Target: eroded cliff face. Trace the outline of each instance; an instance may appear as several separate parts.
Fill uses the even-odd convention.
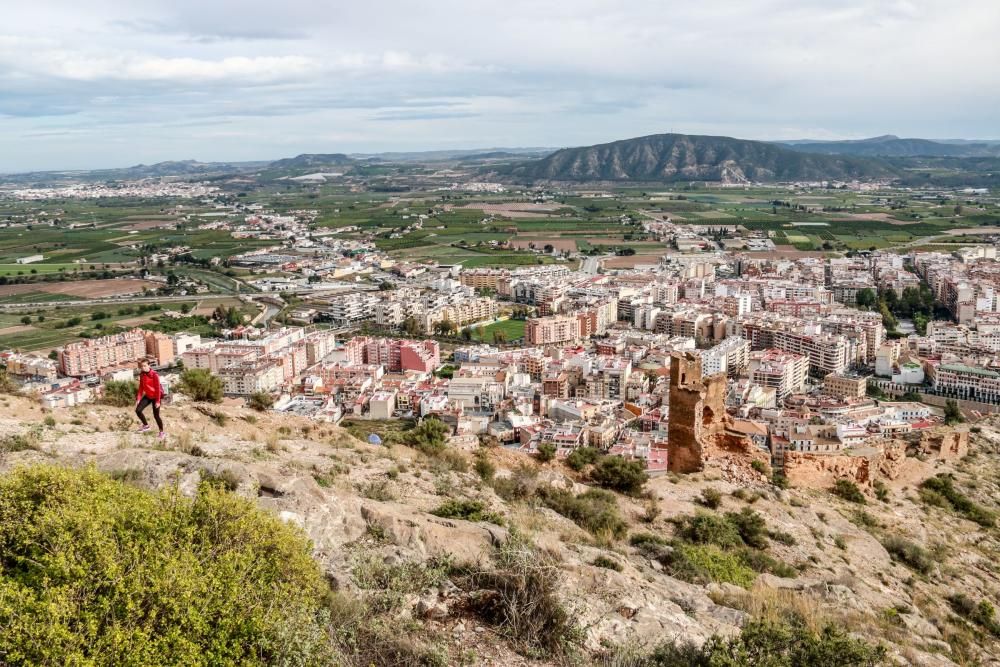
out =
[[[870,487],[878,480],[886,481],[895,480],[905,474],[908,481],[917,484],[934,474],[935,462],[954,461],[966,456],[969,450],[969,432],[967,428],[958,429],[939,427],[934,429],[898,439],[887,440],[878,445],[841,454],[817,454],[805,452],[786,451],[784,455],[784,474],[790,484],[797,487],[823,489],[829,488],[839,479],[845,479],[864,487]]]

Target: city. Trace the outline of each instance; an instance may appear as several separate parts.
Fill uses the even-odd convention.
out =
[[[45,1],[5,5],[0,33],[0,667],[243,667],[1000,667],[1000,234],[1000,4],[983,0],[683,3],[678,0],[330,3],[326,1]]]

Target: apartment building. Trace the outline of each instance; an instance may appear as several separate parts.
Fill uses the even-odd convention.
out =
[[[822,378],[831,373],[844,373],[857,357],[856,344],[852,345],[848,338],[841,335],[814,333],[808,328],[796,330],[775,330],[772,335],[772,344],[773,348],[808,358],[808,371]]]
[[[774,389],[779,402],[789,395],[803,391],[809,370],[808,358],[803,355],[772,349],[752,353],[749,362],[749,370],[751,383],[757,385]]]
[[[939,394],[959,399],[963,399],[995,404],[1000,403],[1000,373],[992,369],[970,366],[958,363],[927,363],[928,376],[934,388]]]
[[[145,334],[145,345],[146,355],[157,360],[157,365],[166,365],[172,363],[175,357],[174,350],[174,341],[170,336],[157,332],[149,332]]]
[[[109,369],[128,364],[134,364],[138,359],[146,357],[146,333],[138,328],[128,332],[70,343],[59,350],[58,355],[59,370],[64,375],[72,377],[80,377],[100,374]]]
[[[825,392],[831,395],[847,399],[860,399],[865,397],[867,393],[867,385],[868,377],[859,375],[850,375],[831,373],[825,377],[823,387]]]
[[[500,282],[505,279],[509,279],[510,275],[509,271],[498,269],[474,269],[472,270],[463,270],[459,277],[461,284],[476,289],[488,289],[499,291]]]
[[[717,373],[725,373],[731,376],[736,376],[743,372],[749,363],[750,347],[749,341],[739,336],[732,336],[712,348],[701,352],[703,376],[713,375]]]
[[[242,362],[219,369],[217,373],[223,383],[223,390],[225,394],[234,395],[247,395],[257,392],[272,392],[276,390],[284,383],[285,375],[281,359],[267,358]]]
[[[372,364],[382,366],[389,372],[412,371],[431,373],[440,365],[440,348],[435,340],[413,340],[369,337],[356,337],[345,343],[345,356],[351,364]]]
[[[545,317],[528,319],[525,332],[526,342],[531,345],[548,345],[574,341],[580,338],[580,321],[576,315],[555,315]]]
[[[58,365],[56,361],[44,357],[9,351],[0,354],[0,359],[8,374],[15,376],[38,379],[51,382],[57,379]]]

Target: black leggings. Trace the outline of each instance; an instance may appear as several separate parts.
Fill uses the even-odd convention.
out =
[[[144,426],[148,425],[147,420],[143,413],[147,406],[152,405],[153,416],[160,431],[163,432],[163,424],[160,415],[159,407],[154,399],[149,398],[148,396],[143,396],[139,403],[137,405],[135,411],[137,416]]]

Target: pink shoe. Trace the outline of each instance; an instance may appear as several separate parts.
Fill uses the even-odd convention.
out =
[[[143,433],[147,432],[151,430],[151,428],[149,425],[145,425],[141,427],[140,427],[137,432],[139,433]]]
[[[158,435],[159,440],[163,440],[167,437],[166,436],[165,432],[161,431],[160,431]]]

